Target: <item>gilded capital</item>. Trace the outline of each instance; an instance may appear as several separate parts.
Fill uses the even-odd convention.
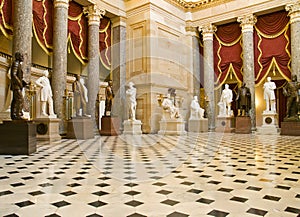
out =
[[[202,32],[204,42],[206,40],[213,40],[213,36],[214,32],[218,29],[217,28],[215,25],[211,24],[206,24],[208,25],[204,25],[199,27],[199,31]]]
[[[87,13],[88,20],[88,24],[91,25],[100,25],[100,19],[104,16],[105,12],[105,10],[99,9],[97,6],[97,5],[92,4],[94,5],[90,5],[86,7],[84,7],[84,11],[83,11],[86,15]]]
[[[286,5],[285,9],[289,12],[288,14],[290,17],[290,23],[299,22],[300,20],[300,2],[297,1],[297,2],[290,4]]]
[[[64,8],[68,9],[69,4],[69,0],[54,0],[54,8]]]
[[[256,16],[252,14],[247,14],[249,15],[245,15],[237,18],[237,22],[241,23],[240,25],[242,28],[242,32],[253,32],[253,27],[257,21],[257,20]]]

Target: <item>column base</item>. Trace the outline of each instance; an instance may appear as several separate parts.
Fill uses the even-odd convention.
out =
[[[4,121],[3,124],[0,124],[0,136],[1,140],[0,145],[0,154],[19,155],[28,155],[32,153],[36,152],[36,124],[30,121],[18,120],[14,120],[12,121]]]
[[[90,139],[94,138],[94,126],[92,121],[91,118],[87,117],[75,117],[68,121],[67,132],[67,133],[66,137],[69,139]]]
[[[101,119],[101,126],[100,135],[111,136],[119,135],[120,133],[119,128],[120,130],[120,119],[117,117],[103,116]]]
[[[208,119],[190,119],[188,122],[188,131],[191,132],[208,132]]]

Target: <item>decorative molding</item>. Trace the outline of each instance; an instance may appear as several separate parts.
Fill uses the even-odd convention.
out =
[[[213,38],[213,35],[214,33],[217,29],[217,27],[212,24],[206,24],[208,25],[204,25],[199,27],[199,31],[202,32],[203,37],[203,41],[207,40],[211,40],[212,42]]]
[[[247,14],[249,15],[245,15],[237,18],[237,22],[241,23],[242,31],[243,32],[253,32],[253,27],[257,21],[257,20],[256,16],[252,14]]]
[[[232,0],[200,0],[192,2],[193,1],[177,0],[165,0],[176,5],[182,8],[190,10],[193,9],[202,9],[215,6],[221,4],[223,4],[227,2],[234,1]]]
[[[99,27],[100,23],[100,20],[104,15],[106,11],[98,8],[97,5],[96,5],[92,4],[94,5],[90,5],[86,7],[85,6],[83,11],[86,15],[87,13],[88,21],[88,25],[98,25]]]
[[[69,4],[69,0],[54,0],[54,8],[63,8],[68,9]]]
[[[300,20],[300,2],[294,2],[296,3],[288,4],[286,5],[285,10],[289,12],[288,14],[290,17],[290,23],[292,23],[299,22]]]

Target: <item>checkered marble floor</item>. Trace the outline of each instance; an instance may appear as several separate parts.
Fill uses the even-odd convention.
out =
[[[78,217],[87,216],[121,217],[166,216],[170,217],[201,216],[229,217],[266,216],[274,217],[281,216],[287,217],[300,215],[300,137],[294,137],[271,135],[258,135],[203,133],[183,136],[161,136],[157,135],[97,137],[89,140],[63,140],[49,144],[45,142],[38,143],[38,151],[32,155],[12,156],[4,155],[0,156],[0,216],[47,216],[51,217],[66,216]]]

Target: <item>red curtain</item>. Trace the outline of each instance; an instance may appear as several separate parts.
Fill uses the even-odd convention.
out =
[[[242,67],[243,63],[241,55],[242,55],[241,36],[241,29],[239,23],[230,23],[222,26],[218,26],[217,31],[214,36],[214,42],[213,40],[214,48],[214,61],[215,81],[215,85],[217,89],[221,87],[224,83],[228,76],[235,76],[238,81],[242,82],[243,78],[242,71]]]
[[[255,79],[256,85],[260,85],[265,79],[268,75],[275,67],[283,77],[287,80],[289,80],[291,76],[290,63],[290,38],[289,19],[285,11],[278,12],[266,15],[260,16],[257,18],[257,22],[255,26],[254,37],[254,42],[255,50],[254,48],[255,68]]]
[[[12,0],[0,0],[0,29],[4,36],[9,39],[12,39],[13,31],[13,15]]]
[[[88,34],[87,36],[88,30],[88,22],[87,18],[83,15],[83,7],[77,3],[73,1],[72,0],[69,4],[68,19],[68,35],[72,49],[75,55],[81,63],[85,64],[88,58],[87,57],[87,44]]]
[[[105,17],[103,17],[100,22],[99,35],[99,40],[100,58],[101,62],[105,68],[110,69],[111,67],[111,23],[109,18]]]
[[[53,32],[53,0],[46,0],[42,1],[34,0],[33,3],[33,28],[35,36],[39,44],[46,53],[48,54],[52,52],[53,38],[52,36]]]

